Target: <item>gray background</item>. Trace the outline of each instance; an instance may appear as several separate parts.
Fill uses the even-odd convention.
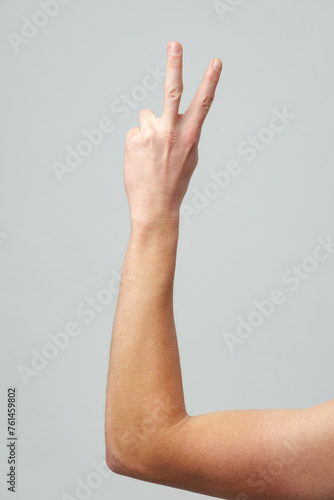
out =
[[[203,127],[198,165],[183,204],[192,206],[195,188],[202,192],[211,179],[208,172],[224,170],[230,160],[238,161],[243,171],[202,210],[181,223],[175,284],[175,313],[187,410],[192,415],[227,409],[309,407],[333,398],[333,298],[334,253],[293,292],[282,280],[282,274],[312,255],[318,238],[334,237],[333,204],[333,29],[334,2],[322,0],[272,0],[224,1],[231,8],[221,20],[210,0],[129,0],[125,2],[71,0],[15,53],[7,34],[21,34],[24,16],[30,20],[41,8],[36,0],[1,0],[1,167],[0,198],[1,345],[0,498],[13,498],[6,491],[6,397],[8,385],[18,387],[18,477],[16,499],[23,500],[90,498],[97,500],[116,498],[198,498],[197,494],[110,474],[107,478],[91,475],[95,471],[93,463],[104,461],[104,406],[111,330],[118,293],[88,324],[76,307],[105,288],[114,271],[120,273],[129,236],[130,222],[122,170],[124,141],[127,130],[138,124],[139,109],[151,108],[159,117],[162,111],[163,81],[124,117],[109,108],[112,102],[141,85],[149,67],[165,70],[167,43],[176,39],[184,46],[184,92],[180,112],[185,111],[202,78],[206,66],[214,56],[222,59],[224,67],[213,106]],[[64,162],[66,145],[75,148],[83,138],[82,129],[94,129],[104,117],[113,121],[115,129],[60,183],[53,169],[53,161]],[[235,332],[239,315],[245,318],[255,308],[253,302],[267,299],[274,288],[280,288],[287,299],[231,354],[222,335]],[[81,333],[24,384],[18,365],[31,366],[33,348],[40,352],[50,340],[47,334],[61,332],[69,321],[76,321]],[[251,161],[237,150],[241,143],[268,126],[274,110],[285,108],[296,117]],[[77,480],[88,480],[99,486],[76,494]]]

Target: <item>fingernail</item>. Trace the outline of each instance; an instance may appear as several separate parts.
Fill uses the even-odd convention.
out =
[[[181,45],[177,42],[172,42],[170,46],[170,51],[172,55],[180,55],[181,53]]]
[[[222,62],[218,59],[216,58],[213,63],[213,65],[214,69],[218,72],[220,72],[222,68]]]

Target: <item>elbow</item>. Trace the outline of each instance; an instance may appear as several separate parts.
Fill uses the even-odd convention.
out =
[[[134,440],[131,441],[128,437],[128,432],[121,427],[116,427],[107,417],[105,423],[105,461],[111,472],[121,475],[127,475],[131,472],[132,464],[132,456],[134,459],[135,451]]]
[[[110,471],[111,471],[116,474],[122,475],[126,475],[124,473],[124,468],[122,468],[118,462],[112,457],[111,457],[109,453],[106,453],[106,463]]]
[[[134,436],[125,433],[125,435],[119,437],[118,435],[116,440],[106,439],[105,459],[108,467],[113,473],[120,475],[136,478],[142,478],[147,469],[144,465],[144,456],[142,448],[139,445],[139,439]]]
[[[152,401],[149,405],[144,398],[142,408],[138,408],[138,403],[132,406],[126,402],[115,400],[114,407],[111,405],[111,401],[107,399],[105,418],[105,460],[110,471],[116,474],[153,482],[157,476],[161,477],[161,471],[168,462],[170,456],[173,461],[175,436],[190,418],[185,409],[184,404],[165,402],[162,397],[153,395]]]
[[[140,437],[125,432],[121,439],[119,437],[117,445],[113,440],[106,440],[105,460],[108,467],[113,473],[134,478],[148,481],[152,481],[154,471],[156,464],[152,453],[155,447],[152,442],[147,445],[144,445],[139,438]]]
[[[157,480],[157,475],[161,476],[162,463],[167,464],[170,457],[174,456],[176,443],[175,440],[176,433],[183,427],[190,417],[187,415],[175,425],[169,429],[160,430],[149,434],[132,430],[121,430],[110,432],[110,428],[106,433],[106,462],[110,470],[117,474],[148,481],[153,481]]]
[[[107,438],[106,441],[105,456],[105,460],[108,467],[113,473],[121,475],[126,475],[126,471],[129,471],[128,466],[128,460],[124,452],[120,451],[119,445]]]
[[[111,471],[116,474],[121,474],[122,472],[122,468],[120,463],[116,458],[112,448],[109,447],[111,446],[107,446],[105,452],[105,461],[110,471]]]
[[[116,458],[113,448],[108,445],[107,447],[106,445],[105,456],[105,461],[110,471],[116,474],[121,474],[122,469],[120,463]]]

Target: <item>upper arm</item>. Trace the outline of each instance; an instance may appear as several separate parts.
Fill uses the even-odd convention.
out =
[[[148,481],[221,498],[242,500],[271,499],[329,500],[334,498],[334,399],[320,405],[305,409],[259,410],[246,410],[224,411],[189,417],[173,431],[161,437],[154,447],[150,464],[143,475],[133,476]]]

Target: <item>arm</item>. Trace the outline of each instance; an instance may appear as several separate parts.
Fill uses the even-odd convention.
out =
[[[179,426],[187,416],[184,403],[181,373],[172,306],[172,292],[176,255],[176,244],[178,236],[178,221],[170,220],[141,226],[133,223],[122,271],[120,289],[113,330],[107,395],[106,424],[107,463],[120,470],[136,468],[150,458],[152,450],[151,440],[157,439],[164,430],[168,431],[171,426]]]
[[[197,148],[202,125],[212,102],[220,74],[210,63],[195,97],[184,115],[178,115],[178,108],[182,90],[182,53],[172,56],[169,46],[163,115],[158,120],[150,110],[143,110],[139,116],[140,126],[130,130],[127,137],[124,162],[124,179],[131,215],[131,232],[123,265],[120,289],[113,329],[107,392],[105,430],[107,463],[114,472],[138,479],[226,499],[334,500],[334,406],[332,401],[307,409],[222,411],[198,416],[187,415],[184,400],[180,364],[173,312],[173,287],[179,227],[179,208],[198,160]]]

